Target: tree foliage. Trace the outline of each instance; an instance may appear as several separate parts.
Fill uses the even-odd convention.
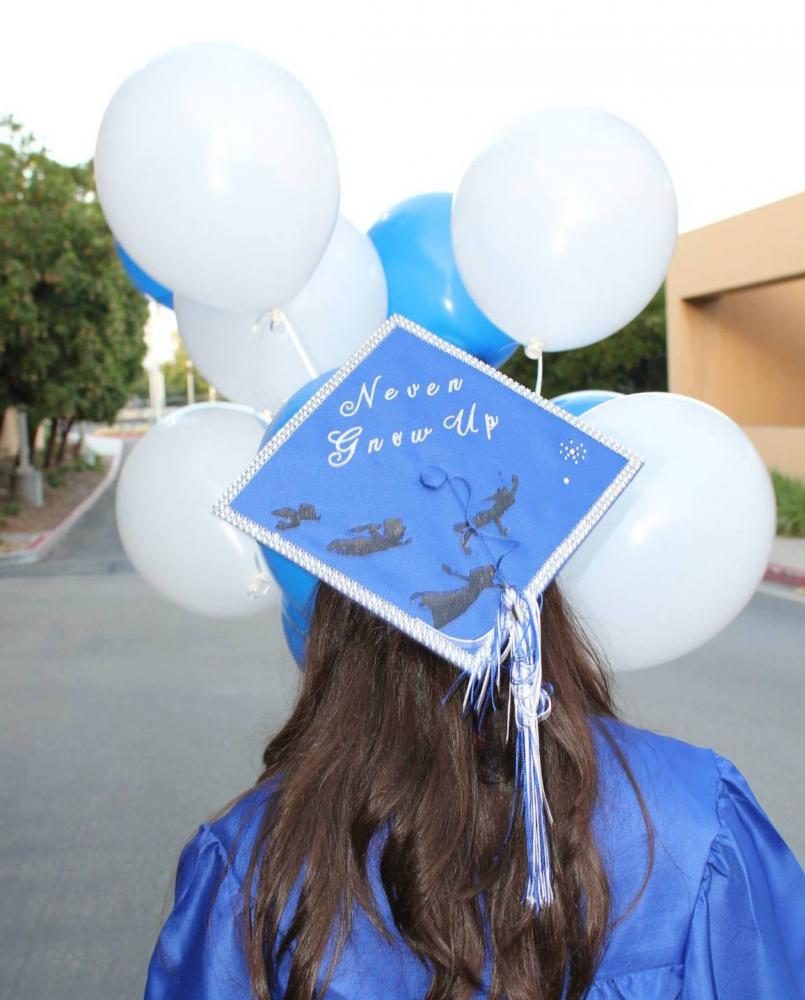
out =
[[[121,265],[95,193],[91,162],[69,167],[54,161],[11,116],[0,120],[0,411],[10,405],[27,407],[32,430],[46,417],[67,427],[75,420],[111,421],[127,399],[130,387],[140,373],[145,349],[143,330],[147,317],[146,298],[132,286]]]
[[[667,387],[667,370],[665,292],[664,285],[642,312],[623,329],[604,340],[587,347],[545,355],[542,394],[549,398],[568,392],[585,389],[606,389],[626,393],[645,391],[665,391]],[[521,347],[502,369],[511,377],[533,389],[536,376],[536,362],[527,358]]]

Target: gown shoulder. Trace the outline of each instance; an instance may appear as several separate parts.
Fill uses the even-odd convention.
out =
[[[714,751],[609,720],[597,725],[602,788],[595,826],[612,888],[615,926],[590,998],[604,1000],[625,997],[757,1000],[805,999],[805,875],[735,764]],[[628,764],[641,791],[653,830],[655,862],[643,888],[648,853],[648,836],[635,794],[617,760],[620,753]]]
[[[736,767],[717,753],[612,720],[594,722],[599,761],[600,795],[594,819],[595,834],[610,881],[614,927],[590,994],[590,1000],[805,1000],[805,875]],[[181,853],[176,879],[174,905],[159,935],[148,972],[145,1000],[248,1000],[251,996],[241,928],[248,862],[272,789],[254,789],[214,822],[203,824]],[[378,872],[379,846],[370,851],[370,875],[380,914],[391,935],[387,941],[361,912],[356,913],[352,930],[324,999],[425,996],[430,975],[397,934]],[[626,762],[641,793],[653,832],[654,864],[648,872],[649,839],[638,799],[621,764]]]
[[[181,851],[176,872],[173,906],[161,929],[148,969],[144,1000],[243,1000],[252,996],[241,924],[244,911],[248,866],[261,818],[270,798],[270,789],[256,788],[243,796],[221,816],[200,826]]]

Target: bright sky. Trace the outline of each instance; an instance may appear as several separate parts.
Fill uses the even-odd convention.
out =
[[[341,0],[255,4],[236,0],[184,4],[144,0],[129,4],[47,1],[39,4],[14,4],[7,14],[0,63],[0,111],[12,112],[64,163],[89,159],[104,108],[124,77],[160,52],[189,41],[231,41],[257,49],[295,74],[313,94],[330,124],[339,158],[343,215],[364,229],[397,200],[427,191],[454,190],[472,156],[519,114],[553,104],[588,104],[619,114],[643,131],[663,155],[676,187],[683,231],[805,190],[805,4],[800,0],[673,0],[429,0]]]

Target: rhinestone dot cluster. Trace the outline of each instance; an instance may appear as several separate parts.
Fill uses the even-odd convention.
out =
[[[559,449],[560,454],[565,461],[571,461],[577,466],[587,458],[587,449],[583,442],[578,442],[571,438],[566,441],[561,442]]]

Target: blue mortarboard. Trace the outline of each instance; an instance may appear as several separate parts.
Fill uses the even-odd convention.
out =
[[[641,461],[626,449],[497,371],[400,316],[392,316],[264,445],[250,465],[217,503],[215,513],[317,576],[456,665],[468,680],[465,704],[483,712],[498,687],[501,668],[508,667],[515,708],[518,780],[523,792],[530,876],[525,898],[538,907],[552,899],[547,834],[548,810],[543,798],[537,724],[550,712],[550,686],[542,684],[540,629],[541,593],[641,467]]]

